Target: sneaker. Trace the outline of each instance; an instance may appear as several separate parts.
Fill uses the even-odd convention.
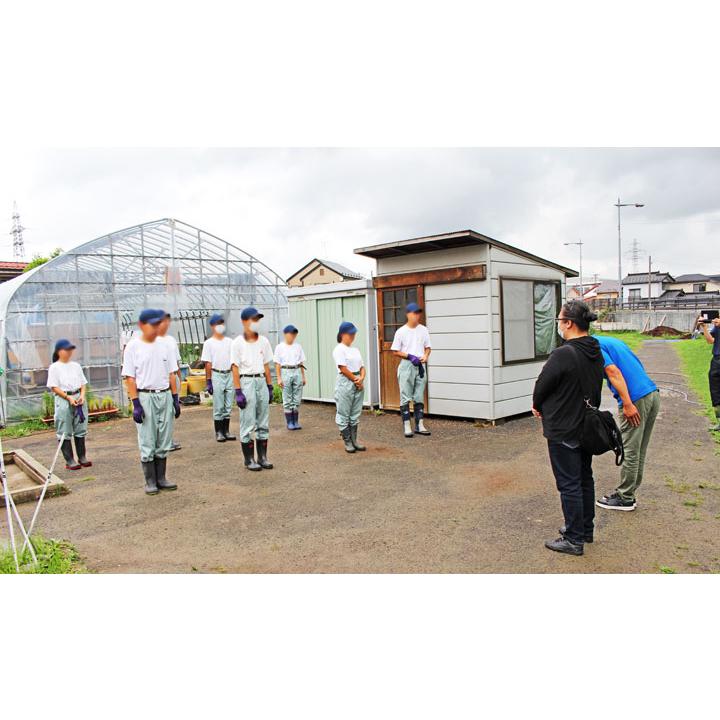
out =
[[[583,545],[574,543],[561,536],[554,540],[545,542],[545,547],[553,551],[577,556],[581,556],[584,554]]]
[[[594,539],[593,535],[591,534],[589,535],[585,535],[584,539],[584,543],[593,543]],[[561,534],[560,535],[564,537],[566,532],[566,526],[564,525],[557,531]]]
[[[596,505],[606,509],[624,511],[634,511],[637,507],[636,500],[625,500],[616,493],[605,496],[596,501]]]

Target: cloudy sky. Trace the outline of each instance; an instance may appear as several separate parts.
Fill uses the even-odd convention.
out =
[[[0,217],[9,232],[13,200],[17,201],[25,228],[26,257],[58,247],[66,249],[109,232],[160,217],[175,217],[220,236],[263,260],[285,278],[314,256],[328,257],[369,275],[373,262],[353,255],[354,247],[455,230],[470,228],[555,261],[577,268],[578,248],[562,243],[584,240],[584,276],[616,277],[617,271],[616,199],[646,203],[643,209],[623,209],[623,239],[626,252],[636,237],[641,247],[640,270],[647,268],[647,253],[652,255],[654,268],[672,273],[703,272],[720,273],[720,259],[712,260],[709,251],[720,243],[720,149],[425,149],[415,150],[359,149],[102,149],[86,150],[6,151],[0,169]],[[11,236],[0,234],[0,259],[12,259]],[[632,268],[629,252],[623,256],[624,271]]]

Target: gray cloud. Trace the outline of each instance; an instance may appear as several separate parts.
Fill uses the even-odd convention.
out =
[[[352,255],[353,247],[470,227],[558,262],[577,267],[577,248],[562,245],[583,238],[586,275],[615,276],[617,260],[615,198],[644,202],[647,207],[623,211],[625,248],[636,238],[658,268],[676,273],[720,270],[708,256],[720,233],[720,149],[209,149],[106,149],[15,152],[3,163],[0,178],[0,205],[9,217],[13,199],[19,203],[26,232],[28,255],[58,246],[69,247],[117,229],[160,217],[177,217],[223,237],[255,255],[286,277],[313,255],[326,256],[368,272],[373,263]],[[8,238],[3,248],[5,258],[12,256]],[[623,257],[624,268],[630,269],[630,257]]]

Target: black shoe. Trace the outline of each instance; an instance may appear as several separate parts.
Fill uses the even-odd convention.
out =
[[[352,441],[351,429],[349,425],[341,430],[341,436],[343,440],[344,444],[345,451],[349,453],[355,453],[356,449]]]
[[[236,441],[236,436],[229,433],[230,418],[226,418],[221,421],[222,423],[222,431],[226,441]]]
[[[253,440],[245,443],[241,443],[242,452],[244,457],[244,464],[247,469],[253,471],[259,471],[263,468],[255,461],[254,452],[254,445]]]
[[[594,539],[593,535],[592,534],[590,535],[585,535],[584,538],[584,543],[593,543]],[[566,531],[566,527],[564,524],[559,530],[560,535],[565,536]]]
[[[267,456],[267,451],[268,439],[261,439],[256,441],[257,447],[257,461],[261,468],[266,469],[273,469],[273,464],[268,461]]]
[[[356,451],[364,451],[367,449],[366,446],[359,444],[357,439],[358,429],[358,425],[350,427],[351,442]]]
[[[159,490],[157,485],[156,478],[155,462],[153,460],[146,462],[141,462],[142,466],[145,483],[145,494],[152,495],[158,494]]]
[[[80,437],[75,437],[75,445],[78,457],[78,461],[81,466],[86,468],[92,466],[92,462],[86,458],[86,451],[85,436]]]
[[[74,460],[72,442],[68,437],[67,439],[63,440],[61,447],[61,451],[66,463],[65,467],[69,470],[79,470],[82,466]]]
[[[554,540],[545,542],[545,547],[553,551],[578,556],[584,555],[583,544],[576,544],[568,540],[561,536]]]
[[[224,429],[223,420],[214,420],[215,434],[215,438],[217,442],[225,442],[226,438],[223,431]]]
[[[634,511],[637,507],[636,500],[625,500],[617,493],[613,493],[596,501],[596,505],[606,509],[624,511]]]
[[[167,458],[160,458],[156,457],[154,460],[156,481],[157,487],[161,490],[177,490],[177,485],[166,479],[166,472]]]

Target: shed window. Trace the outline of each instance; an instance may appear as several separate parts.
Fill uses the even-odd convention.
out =
[[[501,293],[502,351],[503,363],[525,362],[546,358],[556,346],[556,320],[560,307],[560,283],[552,281],[501,279],[500,286]]]

